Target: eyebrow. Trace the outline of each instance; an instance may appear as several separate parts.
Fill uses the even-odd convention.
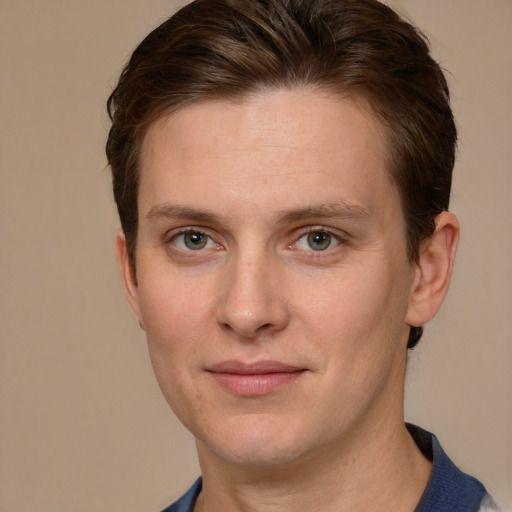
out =
[[[341,201],[336,203],[330,204],[310,205],[304,208],[293,209],[280,212],[276,215],[275,222],[282,224],[296,222],[303,220],[315,218],[321,219],[332,218],[352,218],[358,220],[371,216],[371,211],[359,205],[349,202]],[[175,204],[166,204],[156,205],[151,208],[145,217],[149,220],[157,218],[185,219],[197,222],[211,223],[216,221],[220,218],[214,213],[204,209]]]
[[[286,223],[295,222],[307,219],[316,218],[324,219],[325,218],[346,218],[363,219],[371,215],[371,211],[359,205],[343,201],[332,204],[311,205],[305,208],[294,209],[289,211],[284,211],[277,216],[277,221],[281,223]]]
[[[149,220],[156,218],[185,219],[192,220],[198,222],[211,222],[216,220],[217,216],[209,211],[175,204],[163,204],[161,205],[157,205],[151,208],[145,217]]]

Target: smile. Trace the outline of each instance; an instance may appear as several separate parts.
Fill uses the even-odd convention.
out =
[[[232,394],[243,396],[260,396],[269,394],[288,384],[292,383],[298,380],[306,371],[305,369],[273,361],[267,361],[251,364],[247,364],[237,361],[226,361],[215,365],[207,370],[219,385],[225,390]]]

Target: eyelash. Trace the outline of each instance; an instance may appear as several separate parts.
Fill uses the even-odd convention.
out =
[[[165,237],[164,242],[165,244],[169,244],[173,243],[176,247],[176,240],[180,237],[188,234],[204,236],[208,239],[207,244],[209,240],[216,245],[216,249],[223,247],[213,239],[213,237],[206,233],[204,229],[192,227],[185,227],[187,228],[182,228],[176,232],[173,232]],[[187,250],[179,248],[180,251],[185,253],[188,252],[192,253],[196,252],[201,252],[201,249],[197,249],[197,251],[195,251],[192,249]]]
[[[293,243],[288,246],[290,249],[294,249],[297,244],[304,238],[310,235],[315,234],[322,234],[327,235],[333,239],[336,243],[335,247],[331,247],[331,243],[324,249],[314,251],[311,247],[309,250],[305,248],[305,251],[316,257],[321,257],[323,253],[331,252],[337,247],[344,244],[348,243],[348,236],[343,236],[337,232],[331,229],[327,228],[323,226],[310,226],[305,229],[296,239]]]
[[[294,250],[300,250],[296,246],[303,238],[313,234],[325,234],[332,238],[337,244],[333,247],[329,246],[322,250],[304,249],[304,251],[315,257],[320,257],[326,253],[330,253],[340,245],[348,244],[349,239],[348,235],[343,236],[331,229],[323,226],[309,226],[300,232],[291,244],[287,245],[287,249]],[[176,241],[179,237],[188,234],[195,234],[207,237],[208,241],[205,243],[213,242],[215,245],[215,249],[219,249],[223,248],[222,244],[216,242],[214,238],[205,231],[204,228],[198,228],[192,226],[181,228],[177,232],[173,231],[164,238],[164,243],[167,245],[172,244],[176,247],[178,251],[191,257],[195,253],[199,253],[203,252],[203,248],[193,249],[184,249],[177,246]]]

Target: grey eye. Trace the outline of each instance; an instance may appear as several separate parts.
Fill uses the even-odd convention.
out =
[[[210,237],[200,232],[188,232],[177,235],[173,240],[174,244],[179,248],[183,250],[196,251],[201,250],[206,248],[210,248],[214,246],[214,244]]]
[[[191,250],[198,250],[202,249],[207,246],[208,241],[208,237],[200,233],[185,233],[183,236],[183,241],[186,247]]]
[[[315,251],[322,251],[327,249],[331,246],[332,240],[332,235],[327,232],[318,231],[320,232],[312,232],[307,235],[307,243],[310,248]]]

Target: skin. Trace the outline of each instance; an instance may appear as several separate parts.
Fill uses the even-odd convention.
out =
[[[236,103],[218,100],[203,101],[156,121],[146,134],[141,160],[136,276],[130,265],[122,232],[117,239],[118,256],[127,297],[147,334],[150,355],[159,385],[170,406],[196,439],[204,484],[197,506],[208,512],[246,510],[413,511],[428,481],[430,466],[403,427],[403,395],[409,325],[422,325],[436,313],[448,288],[458,235],[458,223],[451,213],[439,215],[435,234],[421,246],[419,263],[407,261],[404,221],[398,193],[386,169],[386,139],[380,125],[362,102],[304,90],[264,92]],[[235,390],[226,387],[215,368],[226,361],[249,365],[271,360],[298,369],[277,385],[262,386],[265,375],[256,384],[257,393],[235,377]]]

